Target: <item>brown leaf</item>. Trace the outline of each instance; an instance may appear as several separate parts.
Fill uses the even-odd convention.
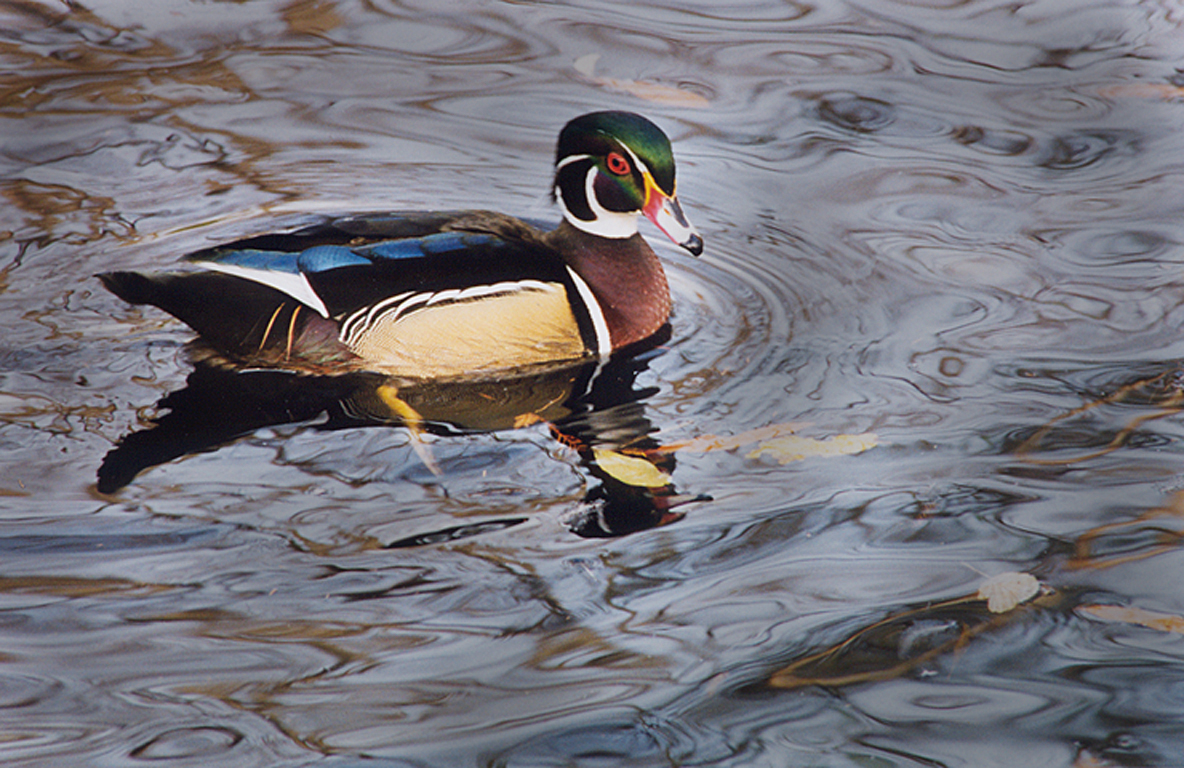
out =
[[[1161,631],[1179,633],[1184,634],[1184,617],[1176,615],[1157,612],[1132,606],[1127,606],[1100,604],[1077,606],[1077,611],[1105,621],[1113,621],[1137,625]]]
[[[1099,89],[1099,94],[1107,98],[1139,97],[1146,98],[1156,98],[1164,100],[1172,100],[1184,98],[1184,88],[1167,83],[1124,83]]]

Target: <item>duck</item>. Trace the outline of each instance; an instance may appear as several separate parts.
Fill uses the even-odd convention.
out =
[[[564,126],[557,141],[552,196],[562,213],[560,224],[549,229],[506,214],[485,210],[384,212],[321,218],[294,231],[259,235],[185,255],[186,270],[151,274],[120,270],[97,275],[105,287],[129,304],[155,306],[187,324],[211,353],[235,365],[327,374],[364,371],[410,380],[470,379],[609,356],[643,344],[668,326],[672,301],[663,265],[638,229],[643,216],[674,242],[697,257],[705,242],[684,213],[676,195],[676,172],[670,140],[658,126],[641,115],[623,111],[599,111],[576,117]]]

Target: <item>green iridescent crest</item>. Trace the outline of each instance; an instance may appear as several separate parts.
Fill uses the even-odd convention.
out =
[[[568,156],[586,154],[598,158],[601,164],[609,154],[624,145],[645,165],[657,186],[668,195],[674,195],[675,179],[675,167],[669,138],[655,124],[640,115],[619,111],[604,111],[584,115],[568,123],[560,134],[557,150],[557,163]]]

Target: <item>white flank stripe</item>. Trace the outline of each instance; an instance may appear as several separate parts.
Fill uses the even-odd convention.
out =
[[[397,322],[401,314],[410,307],[420,304],[426,305],[435,294],[413,294],[406,292],[383,300],[374,305],[357,310],[342,326],[338,336],[341,341],[352,348],[377,324],[386,321],[389,316],[391,322]]]
[[[391,311],[399,312],[406,301],[412,300],[416,295],[411,292],[405,292],[395,296],[387,298],[368,308],[365,312],[365,326],[370,326],[380,317]]]
[[[460,298],[461,293],[461,289],[448,289],[430,295],[427,300],[426,305],[432,305]]]
[[[512,293],[531,290],[542,291],[556,290],[557,284],[528,279],[519,281],[507,281],[485,285],[478,285],[465,289],[458,294],[457,299],[464,300],[506,293]]]
[[[383,300],[369,307],[359,310],[356,314],[365,317],[364,325],[369,326],[373,324],[377,317],[393,309],[397,311],[403,302],[414,294],[411,292],[405,292]]]
[[[376,314],[396,305],[412,293],[406,292],[383,300],[374,305],[358,309],[343,322],[339,331],[339,339],[344,343],[352,347],[362,333],[373,324]]]
[[[320,297],[314,292],[305,275],[301,273],[291,273],[257,269],[215,262],[201,262],[202,266],[210,270],[242,278],[271,287],[299,301],[316,311],[325,318],[329,317],[328,311]]]
[[[576,272],[569,267],[566,267],[580,296],[586,307],[592,322],[596,339],[597,349],[595,350],[600,357],[607,357],[612,351],[612,342],[606,320],[597,300],[590,288]]]
[[[346,319],[342,324],[339,330],[339,340],[343,343],[352,348],[354,344],[354,326],[360,320],[360,316],[365,312],[363,310],[359,310]]]
[[[414,294],[399,304],[393,310],[394,319],[396,319],[407,310],[417,304],[426,304],[431,298],[433,294]],[[387,310],[375,315],[375,321],[382,317],[384,317],[388,314],[392,314],[392,310]],[[373,310],[370,314],[374,315]]]
[[[400,316],[420,305],[427,307],[515,293],[523,291],[552,291],[561,289],[558,284],[529,279],[520,281],[504,281],[499,283],[478,285],[463,289],[449,289],[433,293],[402,293],[385,299],[371,306],[358,309],[343,322],[339,334],[339,339],[348,346],[355,347],[369,330],[381,322],[398,322]]]

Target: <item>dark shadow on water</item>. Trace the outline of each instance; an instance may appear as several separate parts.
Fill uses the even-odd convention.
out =
[[[376,374],[362,373],[339,376],[309,376],[277,370],[238,370],[199,361],[183,388],[168,394],[157,403],[158,414],[149,428],[129,433],[105,457],[97,472],[97,490],[113,495],[145,470],[193,454],[212,451],[263,428],[299,424],[323,431],[362,428],[402,428],[421,433],[458,437],[547,423],[556,439],[576,451],[591,482],[578,511],[567,523],[574,533],[584,537],[617,536],[666,524],[683,516],[674,508],[708,496],[679,494],[672,483],[655,484],[651,478],[668,476],[674,467],[674,454],[660,451],[643,402],[658,390],[635,387],[636,376],[646,368],[652,353],[529,373],[492,381],[409,384]],[[523,517],[457,526],[392,542],[389,547],[415,546],[468,537],[522,523]],[[604,450],[630,463],[646,462],[645,482],[603,463]]]

